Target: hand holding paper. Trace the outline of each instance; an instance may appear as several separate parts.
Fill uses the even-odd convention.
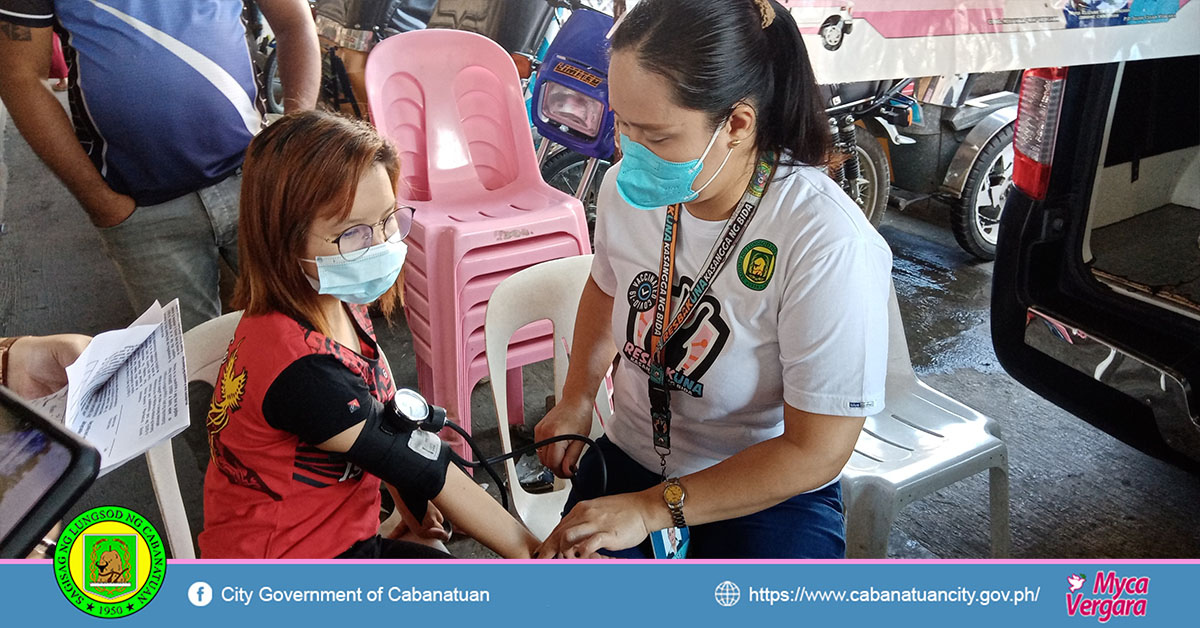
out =
[[[98,334],[67,370],[68,386],[59,392],[31,403],[93,444],[101,453],[101,475],[183,431],[189,424],[186,369],[178,300],[163,307],[156,303],[127,328]]]

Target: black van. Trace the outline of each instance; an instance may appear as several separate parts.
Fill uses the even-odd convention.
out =
[[[1151,455],[1200,473],[1200,274],[1200,55],[1026,71],[1023,75],[1015,143],[1014,190],[1004,210],[994,269],[992,331],[996,354],[1006,370],[1030,389],[1115,437]]]

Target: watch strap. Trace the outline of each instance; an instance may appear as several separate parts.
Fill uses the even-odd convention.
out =
[[[8,375],[9,353],[12,346],[22,336],[17,336],[0,339],[0,385],[8,387]]]
[[[671,515],[673,520],[674,526],[678,528],[686,528],[687,524],[682,509],[683,502],[682,498],[678,503],[673,503],[665,499],[664,493],[664,500]],[[676,486],[683,494],[683,489],[681,484],[677,478],[671,478],[666,481],[666,487]]]

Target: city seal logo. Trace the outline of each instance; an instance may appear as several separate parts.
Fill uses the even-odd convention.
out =
[[[103,618],[117,618],[130,615],[145,607],[155,596],[163,584],[166,566],[164,542],[154,527],[138,513],[119,507],[99,507],[83,513],[68,524],[60,538],[54,554],[54,572],[57,583],[69,602],[87,614]]]
[[[752,290],[759,291],[764,290],[768,285],[774,273],[778,251],[776,246],[768,240],[759,239],[747,244],[742,250],[738,259],[738,275],[744,285]]]

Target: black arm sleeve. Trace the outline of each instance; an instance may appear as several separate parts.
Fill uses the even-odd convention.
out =
[[[316,446],[360,423],[365,423],[361,433],[345,456],[348,460],[395,487],[406,505],[416,518],[423,519],[429,502],[441,492],[449,463],[449,448],[432,434],[422,433],[414,435],[411,429],[392,419],[390,410],[371,396],[365,382],[333,357],[326,355],[312,355],[301,358],[281,372],[264,395],[263,416],[272,427],[295,434],[308,444]]]
[[[263,397],[263,417],[271,427],[297,435],[306,443],[317,446],[382,410],[382,405],[372,397],[364,381],[349,370],[332,355],[310,355],[297,360],[278,375]]]
[[[424,519],[429,501],[437,497],[445,483],[450,449],[434,434],[397,426],[395,421],[389,421],[385,412],[372,412],[359,436],[346,454],[347,458],[362,468],[395,486],[406,506],[418,520]]]

